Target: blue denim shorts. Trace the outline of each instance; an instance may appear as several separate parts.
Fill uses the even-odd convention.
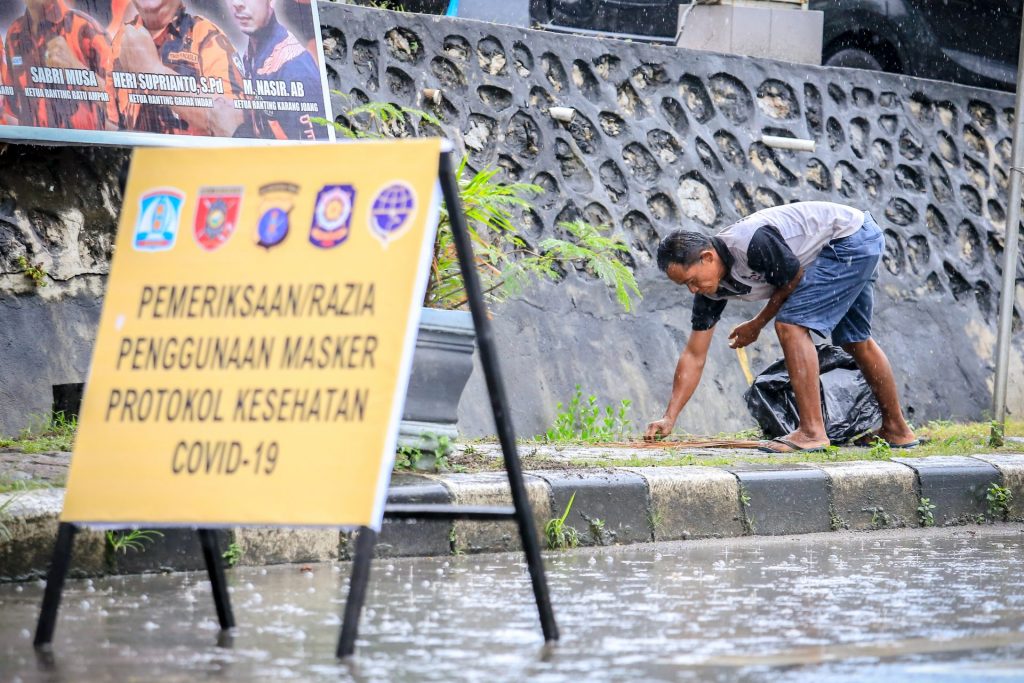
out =
[[[816,259],[808,266],[800,283],[783,305],[777,316],[777,321],[802,326],[824,338],[831,335],[833,343],[839,345],[868,340],[871,336],[871,321],[873,306],[873,288],[885,242],[883,232],[866,211],[864,225],[855,233],[827,244]]]

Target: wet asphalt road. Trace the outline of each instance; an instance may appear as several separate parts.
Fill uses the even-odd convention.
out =
[[[229,573],[237,627],[230,643],[220,643],[210,591],[203,572],[68,581],[51,662],[36,657],[30,643],[42,594],[42,583],[0,585],[0,681],[553,681],[970,681],[1024,680],[1024,534],[1019,524],[991,527],[738,539],[575,551],[547,555],[547,567],[562,640],[549,648],[543,644],[525,568],[516,554],[376,561],[356,659],[344,664],[333,659],[349,564],[232,569]]]

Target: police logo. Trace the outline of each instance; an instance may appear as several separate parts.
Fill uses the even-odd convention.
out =
[[[411,225],[415,214],[417,205],[416,194],[412,186],[404,182],[396,181],[382,188],[375,196],[371,205],[369,221],[371,231],[381,242],[385,247],[406,232]]]
[[[23,58],[17,54],[12,57],[12,66],[19,67],[23,65]]]
[[[289,220],[290,213],[294,207],[294,199],[300,188],[294,184],[281,182],[260,186],[259,193],[262,199],[257,227],[257,244],[267,249],[279,245],[287,236],[290,227]]]
[[[345,241],[349,237],[352,213],[355,195],[355,188],[350,185],[327,185],[320,190],[317,196],[309,239],[311,243],[320,248],[333,248]]]
[[[216,188],[201,188],[194,223],[194,235],[198,244],[207,251],[212,251],[222,246],[231,236],[237,227],[242,197],[242,188],[238,187]]]
[[[181,211],[185,198],[184,193],[174,188],[158,188],[143,194],[140,198],[139,212],[133,236],[133,248],[139,251],[150,252],[166,251],[174,246],[179,228]]]

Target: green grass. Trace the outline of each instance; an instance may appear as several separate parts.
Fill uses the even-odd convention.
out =
[[[57,413],[50,417],[34,416],[29,427],[22,430],[17,437],[6,437],[0,434],[0,447],[9,448],[30,454],[54,451],[71,451],[77,430],[77,421],[74,417],[66,419],[63,413]]]
[[[532,469],[601,468],[659,466],[698,466],[723,467],[745,462],[776,463],[822,463],[867,460],[885,461],[895,457],[918,457],[968,455],[987,453],[1024,453],[1024,444],[1008,442],[1001,449],[989,446],[990,422],[956,423],[936,420],[915,430],[924,443],[913,450],[893,449],[883,444],[870,447],[834,446],[822,453],[769,454],[752,451],[723,451],[720,456],[697,455],[680,450],[673,454],[672,443],[665,443],[666,449],[647,456],[641,449],[631,458],[553,458],[535,454],[540,446],[554,446],[558,452],[571,452],[574,445],[591,447],[601,445],[579,441],[549,444],[536,440],[519,440],[518,445],[525,467]],[[454,455],[450,459],[468,471],[495,471],[504,469],[501,459],[484,456],[474,449]],[[759,438],[759,431],[751,429],[735,433],[721,433],[712,438],[749,440]],[[1005,436],[1024,436],[1024,421],[1007,421]],[[477,440],[472,443],[493,443],[493,440]]]
[[[720,456],[695,455],[681,450],[674,455],[668,447],[660,455],[646,456],[642,450],[629,459],[577,458],[573,459],[549,458],[532,454],[544,441],[519,439],[520,453],[526,466],[533,469],[598,468],[654,466],[729,466],[748,461],[784,463],[821,463],[860,460],[888,460],[894,457],[916,457],[966,455],[985,453],[1024,453],[1024,444],[1011,442],[998,449],[989,445],[990,422],[954,423],[950,421],[933,421],[915,430],[924,443],[913,450],[891,449],[881,446],[871,448],[831,447],[825,453],[770,454],[727,451]],[[39,419],[16,438],[0,438],[0,446],[28,453],[71,450],[77,428],[76,422],[58,415],[47,422]],[[456,452],[448,456],[448,464],[455,471],[495,471],[504,469],[500,458],[490,458],[470,448],[465,452]],[[7,479],[0,473],[0,493],[49,487],[49,483]],[[733,433],[721,433],[712,438],[751,440],[760,436],[756,428]],[[1005,436],[1024,436],[1024,420],[1010,420],[1006,422]],[[580,441],[557,443],[557,451],[569,451],[576,445],[592,447],[597,444]],[[493,439],[480,439],[460,442],[464,444],[494,443]]]
[[[52,486],[62,486],[64,482],[58,482],[52,483],[36,480],[24,480],[22,479],[14,480],[0,474],[0,494],[10,493],[49,488]]]

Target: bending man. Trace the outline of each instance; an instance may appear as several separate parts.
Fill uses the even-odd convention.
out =
[[[679,415],[699,383],[714,329],[729,299],[768,300],[756,317],[736,327],[730,334],[730,348],[742,348],[752,343],[773,319],[795,395],[800,424],[794,432],[768,443],[765,449],[777,452],[824,449],[829,443],[822,416],[817,353],[810,335],[829,336],[853,357],[878,400],[882,414],[882,426],[876,435],[895,447],[912,447],[918,443],[903,415],[892,370],[884,352],[871,337],[872,291],[885,238],[868,212],[830,202],[801,202],[764,209],[726,228],[712,238],[697,232],[677,230],[660,242],[657,257],[659,267],[674,283],[685,286],[695,295],[692,312],[692,332],[676,366],[671,397],[663,417],[647,425],[646,438],[670,434]]]

